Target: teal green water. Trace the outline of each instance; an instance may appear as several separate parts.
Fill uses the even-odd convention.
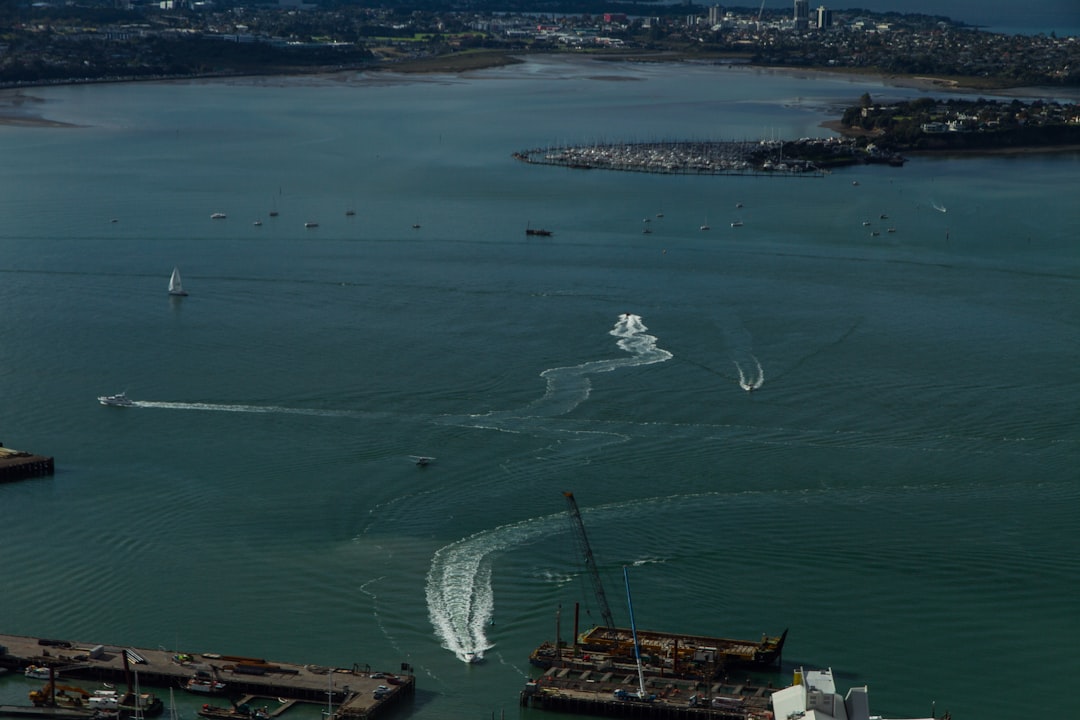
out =
[[[511,152],[565,141],[807,137],[865,91],[884,98],[916,95],[870,82],[689,65],[624,65],[542,59],[464,77],[375,76],[48,88],[24,91],[40,114],[75,128],[0,127],[0,443],[56,456],[55,477],[1,486],[0,616],[4,632],[348,666],[416,667],[419,692],[409,717],[545,716],[516,706],[532,647],[554,636],[556,609],[598,618],[567,521],[562,490],[576,493],[617,619],[627,623],[620,568],[630,565],[638,627],[751,638],[791,628],[783,677],[793,665],[832,666],[842,686],[869,684],[873,711],[895,718],[951,709],[955,718],[1017,718],[1033,707],[1029,683],[1077,676],[1076,631],[1080,305],[1078,155],[913,159],[903,168],[851,168],[820,179],[670,177],[524,166]],[[138,408],[102,408],[94,398],[126,389]],[[1036,705],[1047,714],[1067,714],[1068,698],[1040,693]],[[164,291],[175,264],[191,296],[171,300]],[[0,679],[0,699],[23,698],[23,679]],[[738,374],[765,381],[752,395],[740,390]],[[526,223],[554,230],[552,238],[526,238]],[[437,458],[427,469],[409,461],[414,453]],[[462,663],[465,652],[483,652],[484,664]]]

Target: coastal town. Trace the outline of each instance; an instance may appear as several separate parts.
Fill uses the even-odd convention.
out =
[[[945,89],[955,85],[987,89],[1026,85],[1075,87],[1080,85],[1080,44],[1075,37],[1005,35],[989,32],[944,17],[810,7],[809,0],[794,0],[790,9],[693,5],[582,5],[570,11],[542,13],[507,10],[504,5],[473,4],[468,12],[440,3],[375,7],[309,4],[284,0],[275,5],[171,0],[115,3],[86,0],[76,3],[0,3],[0,87],[127,80],[316,72],[353,69],[458,70],[515,62],[515,56],[532,52],[567,52],[622,59],[683,60],[931,77]]]

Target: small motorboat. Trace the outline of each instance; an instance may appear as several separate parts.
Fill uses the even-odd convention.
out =
[[[126,392],[113,395],[99,396],[98,399],[102,405],[121,407],[133,407],[136,403],[126,396]]]
[[[199,673],[188,679],[182,688],[193,693],[208,695],[220,695],[225,693],[226,687],[226,683],[217,680],[202,673]]]
[[[49,680],[52,673],[52,677],[56,677],[59,673],[56,673],[46,666],[28,665],[25,670],[24,674],[26,678],[41,680]]]

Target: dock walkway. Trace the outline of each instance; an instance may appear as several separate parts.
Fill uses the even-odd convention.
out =
[[[409,665],[402,664],[402,673],[376,672],[366,665],[341,668],[270,661],[265,659],[212,653],[185,653],[84,642],[0,634],[0,666],[16,671],[30,665],[49,666],[66,682],[75,678],[118,684],[127,684],[129,671],[137,673],[139,685],[181,689],[188,679],[200,671],[212,674],[227,685],[227,691],[233,698],[243,694],[325,704],[330,693],[337,720],[374,720],[384,711],[413,696],[416,682]]]

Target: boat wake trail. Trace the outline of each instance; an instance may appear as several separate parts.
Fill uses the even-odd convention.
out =
[[[443,647],[451,651],[463,662],[480,662],[483,658],[484,652],[493,646],[485,634],[493,616],[494,600],[491,580],[493,556],[504,550],[551,533],[553,524],[566,521],[562,514],[531,519],[481,532],[443,547],[435,553],[427,576],[426,597],[430,620]]]
[[[369,418],[385,415],[385,413],[377,413],[343,410],[303,408],[294,408],[279,406],[266,406],[231,404],[162,402],[152,401],[135,401],[134,406],[140,408],[224,412],[266,414],[284,414],[327,417]]]
[[[494,600],[491,579],[493,555],[509,547],[532,539],[556,520],[541,518],[482,532],[446,546],[435,553],[428,573],[426,594],[430,620],[442,645],[464,662],[477,662],[491,645],[486,635],[493,614]],[[639,316],[624,312],[608,333],[617,339],[617,346],[630,355],[626,357],[589,361],[578,365],[548,369],[541,373],[547,384],[545,395],[521,409],[442,419],[443,423],[508,431],[537,433],[552,432],[550,428],[538,427],[530,420],[569,414],[589,398],[591,388],[590,375],[624,368],[664,362],[674,357],[671,353],[656,346],[657,338],[646,333],[647,328]],[[611,433],[577,432],[578,437],[588,437],[588,442],[599,443],[611,438]],[[564,515],[551,517],[564,522]]]
[[[764,374],[761,364],[755,356],[751,355],[756,367],[757,375],[748,379],[738,361],[733,361],[738,373],[739,377],[738,381],[741,388],[748,392],[759,389],[764,384]]]
[[[545,394],[522,410],[508,411],[495,411],[481,415],[473,415],[471,419],[483,418],[485,426],[497,425],[497,421],[525,417],[550,417],[568,414],[588,399],[591,389],[590,374],[609,372],[622,368],[660,363],[671,359],[673,355],[668,351],[657,347],[657,338],[648,334],[640,316],[623,313],[608,334],[618,338],[617,347],[631,355],[627,357],[591,361],[577,365],[547,369],[540,374],[547,382]]]

